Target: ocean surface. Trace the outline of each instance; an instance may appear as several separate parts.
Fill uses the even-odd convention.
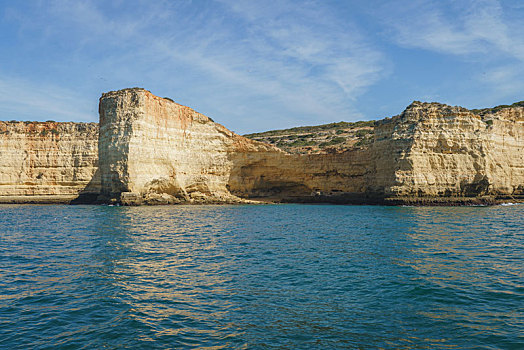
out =
[[[485,207],[402,207],[303,205],[192,206],[143,207],[2,205],[0,209],[0,349],[291,349],[524,349],[524,205]]]

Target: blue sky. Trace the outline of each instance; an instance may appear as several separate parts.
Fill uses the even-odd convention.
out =
[[[397,1],[341,1],[319,0],[293,1],[194,0],[164,1],[84,1],[80,0],[18,1],[0,0],[0,120],[98,121],[98,99],[102,92],[139,86],[193,108],[239,133],[332,122],[377,119],[398,114],[413,100],[434,101],[471,108],[486,107],[524,100],[524,2],[519,0]]]

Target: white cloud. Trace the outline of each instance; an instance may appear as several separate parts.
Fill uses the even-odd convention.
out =
[[[521,34],[523,29],[517,22],[505,20],[503,8],[498,1],[492,0],[453,2],[448,1],[438,2],[420,0],[411,2],[408,6],[399,9],[392,6],[387,6],[382,10],[388,14],[387,24],[395,30],[394,38],[401,46],[425,49],[453,55],[483,55],[494,56],[502,54],[524,61],[524,38]]]
[[[338,87],[346,94],[346,98],[352,98],[361,93],[363,89],[375,83],[383,72],[383,56],[379,51],[367,43],[356,27],[352,25],[350,21],[339,18],[320,2],[313,1],[303,2],[300,6],[295,3],[284,1],[269,5],[258,2],[221,0],[227,4],[236,12],[245,19],[251,32],[249,39],[254,49],[261,53],[268,63],[272,63],[276,59],[286,68],[291,66],[298,70],[292,73],[294,77],[302,79],[301,84],[308,80],[316,83],[320,82]],[[322,71],[312,76],[308,73],[313,67]]]
[[[98,2],[57,0],[48,7],[44,5],[38,16],[22,17],[25,26],[44,34],[40,39],[43,45],[59,42],[69,44],[74,58],[92,66],[91,70],[114,82],[157,80],[153,86],[142,86],[155,92],[155,88],[165,91],[202,90],[199,85],[216,87],[213,95],[194,97],[209,100],[210,104],[243,105],[243,108],[216,108],[228,120],[226,124],[244,123],[243,127],[251,126],[251,132],[258,129],[361,117],[355,106],[355,99],[384,75],[384,57],[377,49],[370,45],[350,20],[338,18],[324,2],[308,1],[299,4],[285,1],[276,2],[224,1],[195,9],[191,2],[146,2],[122,3],[127,11],[104,11]],[[282,117],[263,118],[269,113]],[[197,75],[200,80],[191,79],[190,74]],[[249,110],[248,115],[238,113]]]
[[[514,102],[506,97],[511,96],[516,96],[518,100],[524,100],[523,92],[524,90],[524,66],[521,64],[508,64],[494,67],[481,74],[478,79],[482,82],[495,87],[490,93],[489,100],[500,101],[505,100],[504,104]]]
[[[96,110],[96,96],[102,92],[132,86],[141,86],[189,105],[240,132],[362,118],[359,106],[374,116],[388,110],[368,106],[380,100],[380,108],[397,108],[397,104],[415,97],[401,94],[419,94],[451,100],[450,95],[457,96],[453,102],[471,104],[478,100],[497,103],[501,98],[510,101],[524,89],[524,25],[521,6],[516,2],[488,0],[440,1],[408,0],[401,2],[368,1],[363,5],[312,0],[300,1],[282,0],[277,2],[236,0],[194,1],[87,1],[56,0],[6,5],[2,20],[3,28],[16,28],[20,41],[15,53],[6,50],[4,57],[36,56],[27,74],[23,66],[17,71],[2,65],[0,69],[3,108],[21,116],[61,113],[65,119],[85,118]],[[391,66],[409,55],[421,59],[413,72],[404,64],[402,75],[391,75]],[[443,69],[442,80],[419,76],[435,62]],[[448,65],[449,61],[467,63],[458,68]],[[453,80],[456,73],[461,74],[460,87]],[[370,96],[369,91],[379,91],[381,96]],[[34,97],[23,100],[24,91]],[[472,73],[458,71],[469,66]],[[360,10],[369,16],[356,17]],[[403,49],[391,47],[392,42]]]
[[[467,92],[463,92],[461,98],[487,103],[511,99],[524,89],[524,70],[522,66],[524,62],[524,24],[521,20],[522,11],[514,7],[508,7],[509,3],[494,0],[440,1],[413,0],[404,6],[385,5],[380,11],[382,20],[392,31],[391,38],[399,45],[406,48],[416,48],[451,56],[478,68],[472,75],[479,94],[485,95],[469,96]]]

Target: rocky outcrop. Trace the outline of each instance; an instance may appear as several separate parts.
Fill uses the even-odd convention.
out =
[[[348,151],[300,156],[285,155],[262,160],[242,168],[235,174],[241,183],[247,184],[238,193],[244,196],[256,194],[265,189],[267,195],[287,201],[335,202],[350,203],[431,204],[456,204],[495,203],[501,200],[524,200],[524,107],[518,106],[490,109],[475,113],[464,108],[448,106],[443,104],[414,102],[401,115],[375,122],[373,142],[367,148],[354,148]]]
[[[98,165],[98,125],[94,123],[22,122],[0,122],[0,203],[66,203],[76,200],[92,200],[100,190],[100,179],[97,171]]]
[[[417,199],[423,202],[433,198],[441,202],[467,198],[498,198],[517,199],[524,194],[524,107],[511,107],[499,109],[492,113],[482,113],[478,114],[461,107],[453,107],[441,104],[414,102],[401,115],[379,122],[375,130],[375,140],[373,144],[377,176],[375,185],[383,189],[386,198],[411,201]]]
[[[368,183],[373,166],[369,149],[359,149],[323,154],[315,154],[303,155],[279,153],[265,155],[236,153],[232,155],[234,166],[232,170],[228,187],[232,192],[239,197],[281,202],[321,202],[344,203],[362,203],[377,202],[380,198],[380,194],[373,192]]]
[[[231,193],[228,188],[231,172],[235,165],[233,159],[236,154],[257,154],[256,158],[264,158],[271,154],[282,154],[283,152],[273,146],[250,140],[235,134],[209,118],[187,107],[178,104],[168,99],[160,98],[143,89],[135,88],[103,94],[100,100],[100,130],[99,145],[102,199],[106,201],[120,201],[125,204],[166,204],[183,202],[202,203],[233,203],[244,201]]]
[[[473,203],[472,199],[488,202],[500,198],[518,198],[522,195],[524,179],[523,166],[523,107],[501,108],[494,113],[475,113],[460,107],[453,107],[435,103],[414,102],[401,115],[375,123],[373,142],[366,147],[353,148],[345,151],[333,150],[319,154],[289,154],[269,145],[244,138],[231,132],[203,115],[169,100],[157,97],[142,89],[127,89],[103,94],[100,103],[101,130],[99,146],[102,191],[107,200],[120,201],[125,204],[195,202],[199,203],[240,202],[244,199],[297,202],[378,203]]]
[[[350,142],[348,148],[324,147],[308,154],[290,154],[274,146],[237,135],[198,112],[167,99],[158,97],[143,89],[133,88],[103,94],[100,100],[100,133],[96,124],[48,122],[44,123],[0,122],[0,202],[65,202],[85,200],[133,205],[144,204],[205,203],[248,203],[253,201],[412,204],[454,204],[495,203],[500,200],[524,200],[524,107],[518,105],[475,111],[434,103],[413,102],[401,115],[361,126],[366,142]],[[345,125],[345,130],[332,129],[327,137],[356,137],[355,125]]]

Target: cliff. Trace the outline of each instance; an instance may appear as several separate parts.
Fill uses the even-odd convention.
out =
[[[240,197],[279,202],[321,202],[344,203],[374,203],[380,201],[380,194],[373,191],[368,185],[373,165],[369,149],[363,149],[323,154],[288,154],[284,153],[263,155],[235,153],[232,157],[234,166],[231,173],[229,187],[232,193]]]
[[[239,182],[248,183],[239,193],[244,196],[258,194],[271,196],[283,201],[314,202],[412,204],[491,204],[503,200],[517,201],[524,199],[524,107],[518,104],[474,111],[442,104],[414,102],[400,115],[375,122],[373,126],[373,141],[350,146],[344,151],[331,148],[317,149],[315,154],[296,156],[279,156],[280,160],[267,159],[244,168],[237,175]],[[342,127],[350,126],[337,123],[304,130],[300,128],[249,135],[256,138],[281,136],[288,137],[294,131],[299,135],[306,133],[312,139],[325,137],[326,129],[333,135]]]
[[[74,123],[0,122],[0,202],[68,202],[91,201],[132,205],[147,204],[202,203],[248,203],[253,201],[411,204],[469,204],[524,200],[524,107],[518,104],[481,110],[472,110],[435,103],[414,102],[400,115],[374,122],[356,123],[337,123],[316,127],[306,127],[249,135],[278,144],[284,142],[289,153],[272,145],[238,135],[196,111],[165,98],[158,97],[143,89],[135,88],[105,93],[100,100],[100,131],[96,124]],[[307,149],[294,141],[317,142],[315,147]],[[332,142],[338,138],[346,138],[343,142]]]
[[[185,202],[200,203],[234,203],[244,201],[229,192],[230,176],[234,166],[232,158],[237,154],[254,154],[262,158],[269,154],[279,154],[283,152],[269,145],[247,139],[232,132],[198,112],[169,100],[155,96],[145,89],[133,88],[103,94],[100,100],[100,127],[99,146],[102,200],[107,201],[120,201],[127,204],[161,204]]]
[[[385,197],[402,200],[427,202],[429,198],[444,202],[456,199],[486,198],[488,201],[495,198],[518,199],[524,195],[524,107],[519,106],[489,109],[476,113],[461,107],[453,107],[441,104],[414,102],[399,116],[379,122],[375,129],[374,152],[377,156],[377,173],[387,174],[384,190]]]
[[[97,172],[98,164],[98,124],[92,123],[23,122],[0,122],[0,203],[66,203],[80,199],[93,199],[100,190],[100,180]]]
[[[127,204],[160,204],[186,202],[195,203],[239,203],[251,200],[301,202],[368,202],[379,195],[369,192],[368,183],[371,176],[372,164],[369,149],[306,155],[290,154],[270,145],[239,136],[192,109],[153,95],[147,90],[135,88],[106,93],[100,99],[100,132],[99,147],[102,188],[102,200]]]

